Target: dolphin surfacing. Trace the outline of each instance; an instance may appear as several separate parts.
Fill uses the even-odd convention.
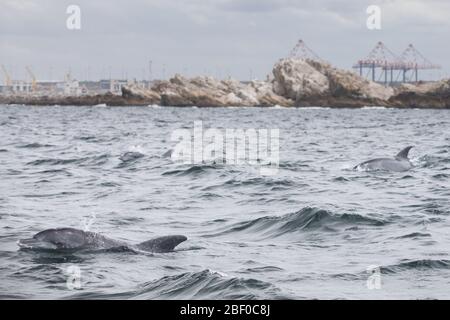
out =
[[[184,236],[168,236],[154,239],[135,245],[129,245],[125,242],[114,240],[97,233],[70,228],[61,228],[59,229],[51,229],[40,232],[28,239],[19,240],[18,244],[21,249],[33,250],[58,251],[87,251],[106,250],[121,249],[138,250],[153,253],[166,253],[171,252],[181,243],[188,239]]]
[[[370,171],[385,171],[402,172],[410,170],[413,166],[408,157],[410,150],[414,147],[410,146],[403,150],[394,158],[382,158],[370,160],[360,164],[353,168],[356,170],[359,169]]]

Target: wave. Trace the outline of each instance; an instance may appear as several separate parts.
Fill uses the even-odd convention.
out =
[[[145,155],[139,152],[127,152],[123,154],[118,158],[123,162],[128,162],[136,160],[141,158],[145,156]]]
[[[83,164],[88,165],[102,165],[106,163],[109,159],[109,155],[103,154],[98,156],[80,158],[66,159],[48,158],[35,160],[27,163],[27,165],[35,166],[48,165],[54,166],[59,165],[77,164],[79,165]]]
[[[164,176],[198,176],[206,173],[211,170],[215,170],[219,168],[223,168],[223,165],[209,165],[204,164],[200,165],[194,165],[189,167],[185,169],[180,169],[168,171],[167,171],[161,174]]]
[[[199,272],[192,272],[169,276],[164,277],[144,284],[140,286],[135,290],[110,294],[96,292],[82,292],[66,298],[69,299],[121,299],[150,300],[202,300],[206,299],[213,300],[259,300],[288,299],[278,293],[280,290],[273,285],[269,283],[254,279],[246,278],[230,277],[223,273],[207,269]]]
[[[441,260],[424,259],[420,260],[406,260],[400,263],[393,265],[381,267],[381,273],[397,273],[409,270],[415,270],[438,269],[450,269],[450,260]]]
[[[100,142],[100,139],[96,136],[78,136],[76,137],[75,138],[75,139],[88,142]]]
[[[235,187],[240,186],[257,186],[259,185],[264,186],[269,188],[272,187],[293,187],[297,184],[293,181],[288,179],[275,179],[268,177],[255,177],[257,178],[253,178],[241,180],[234,178],[229,180],[224,183],[225,186],[231,186]]]
[[[426,155],[419,158],[414,161],[419,167],[426,168],[434,168],[438,167],[442,165],[448,165],[450,162],[450,158],[448,157]]]
[[[186,273],[173,276],[168,276],[145,284],[141,290],[134,295],[134,298],[141,299],[213,299],[242,300],[275,299],[279,291],[276,287],[269,283],[254,279],[246,278],[229,277],[222,273],[210,270],[204,270],[200,272]]]
[[[313,110],[329,110],[333,109],[329,107],[311,106],[308,106],[306,107],[301,107],[296,109],[300,109]]]
[[[244,273],[259,273],[276,272],[283,272],[284,270],[284,269],[274,266],[264,266],[266,267],[261,267],[249,268],[245,269]]]
[[[269,109],[278,110],[282,109],[280,110],[285,109],[293,109],[290,107],[286,107],[278,105],[275,105],[268,108]]]
[[[310,164],[309,166],[308,161],[281,161],[278,166],[281,169],[297,172],[299,171],[303,171],[305,170],[310,171],[311,169]]]
[[[322,230],[334,231],[338,226],[348,227],[357,225],[380,226],[387,224],[387,222],[380,220],[371,218],[356,214],[334,214],[328,211],[317,208],[313,208],[307,207],[297,212],[280,217],[274,216],[264,217],[249,221],[236,224],[225,230],[209,236],[209,237],[225,235],[236,233],[260,234],[267,237],[272,238],[279,237],[286,234],[296,233],[301,231]]]
[[[396,237],[394,238],[397,239],[407,239],[411,238],[414,239],[418,238],[431,237],[431,235],[430,233],[426,233],[415,232]]]
[[[31,143],[29,144],[22,145],[17,147],[20,148],[28,148],[33,149],[38,148],[53,147],[53,145],[46,144],[34,143]]]
[[[83,162],[87,160],[87,158],[83,158],[65,159],[53,159],[47,158],[49,159],[40,159],[32,161],[27,163],[27,165],[37,166],[44,165],[61,165],[74,164],[78,164]]]
[[[436,174],[431,177],[434,179],[439,180],[443,180],[448,181],[449,177],[450,179],[450,174],[442,173],[438,174]]]
[[[134,152],[127,152],[121,155],[119,158],[121,162],[117,167],[118,168],[124,168],[129,166],[137,162],[137,161],[146,156],[142,153],[132,151]]]
[[[382,106],[381,106],[365,106],[360,109],[362,110],[385,110],[389,108]]]

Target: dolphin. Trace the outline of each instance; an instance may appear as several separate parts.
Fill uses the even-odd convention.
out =
[[[357,165],[354,169],[360,169],[372,171],[375,170],[385,171],[402,172],[410,170],[413,166],[408,157],[409,153],[413,146],[409,146],[403,150],[394,158],[384,158],[374,159]]]
[[[143,242],[136,245],[129,245],[125,242],[114,240],[97,233],[70,228],[61,228],[59,229],[50,229],[38,233],[31,238],[18,241],[18,246],[23,249],[42,251],[71,251],[69,252],[84,251],[113,250],[127,249],[133,251],[142,251],[150,253],[164,253],[171,252],[181,243],[188,239],[184,236],[167,236]]]
[[[169,150],[165,152],[162,156],[162,158],[171,158],[173,153],[173,151],[174,150],[170,149]]]

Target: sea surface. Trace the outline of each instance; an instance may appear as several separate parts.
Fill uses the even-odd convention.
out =
[[[367,108],[362,109],[208,108],[132,107],[58,107],[0,106],[0,299],[41,299],[437,299],[450,298],[450,110],[431,110]],[[252,165],[174,163],[166,153],[175,146],[170,137],[173,131],[181,128],[190,129],[200,119],[206,128],[276,128],[280,130],[280,160],[278,174],[263,177]],[[144,254],[130,251],[57,253],[20,251],[17,240],[31,237],[37,232],[54,227],[70,227],[99,232],[114,239],[137,243],[162,235],[181,234],[190,238],[171,254]],[[415,167],[408,172],[396,173],[353,170],[354,165],[371,158],[392,157],[408,145],[415,145],[410,156]]]

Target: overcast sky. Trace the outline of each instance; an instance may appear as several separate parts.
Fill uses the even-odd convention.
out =
[[[354,62],[366,56],[377,41],[382,41],[395,52],[399,54],[412,42],[427,58],[445,67],[435,75],[450,77],[450,0],[350,0],[346,1],[326,0],[131,0],[0,0],[0,64],[4,64],[15,78],[26,78],[24,66],[30,65],[39,79],[61,79],[69,68],[77,78],[109,78],[109,72],[116,78],[124,76],[140,79],[149,77],[149,60],[153,61],[153,78],[168,77],[178,72],[191,76],[205,73],[222,78],[229,75],[245,81],[251,77],[265,78],[277,60],[288,55],[300,37],[322,58],[340,67],[349,69]],[[370,4],[379,5],[382,10],[382,30],[368,30],[366,26],[367,15],[366,10]],[[68,30],[66,26],[67,15],[66,10],[71,3],[81,7],[81,30]]]

